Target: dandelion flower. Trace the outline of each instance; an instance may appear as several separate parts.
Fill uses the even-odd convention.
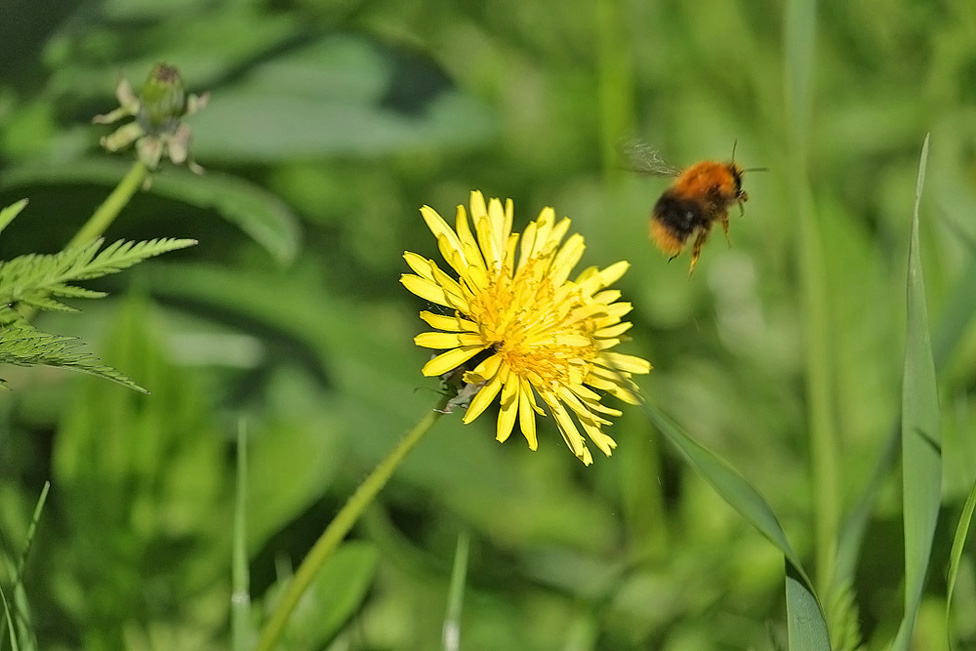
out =
[[[464,206],[458,206],[454,230],[430,206],[421,207],[422,217],[436,238],[441,255],[453,273],[444,272],[434,261],[408,251],[403,256],[414,274],[403,274],[400,281],[410,292],[447,310],[421,311],[420,316],[433,330],[416,336],[416,345],[439,351],[421,370],[426,377],[441,376],[462,369],[462,380],[472,395],[462,422],[471,423],[498,397],[500,404],[496,440],[507,441],[517,423],[531,450],[538,449],[535,415],[551,414],[569,449],[587,465],[593,461],[582,432],[608,457],[617,443],[601,429],[622,412],[601,403],[603,393],[635,405],[639,399],[631,376],[649,372],[651,366],[645,359],[612,351],[632,324],[621,320],[632,308],[631,303],[619,302],[620,291],[607,289],[623,275],[629,266],[624,260],[601,270],[593,266],[569,279],[585,248],[582,236],[574,234],[566,238],[570,224],[568,217],[556,222],[554,210],[547,206],[522,234],[512,233],[513,205],[509,198],[504,205],[496,198],[486,204],[482,193],[473,191],[470,200],[470,220]]]

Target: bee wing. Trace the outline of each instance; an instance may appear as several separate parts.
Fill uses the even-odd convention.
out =
[[[678,176],[681,170],[665,161],[658,151],[642,140],[634,139],[620,143],[621,156],[626,160],[629,169],[642,174],[656,176]]]

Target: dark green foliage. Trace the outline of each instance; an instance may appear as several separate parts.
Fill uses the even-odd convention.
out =
[[[17,390],[0,394],[0,533],[15,556],[44,479],[54,484],[23,579],[39,649],[206,649],[228,647],[235,432],[243,415],[249,432],[246,549],[255,621],[361,478],[437,400],[437,382],[419,375],[428,353],[413,346],[422,306],[397,284],[404,249],[435,257],[437,250],[416,209],[427,203],[448,218],[473,188],[514,200],[517,229],[549,204],[587,239],[583,266],[632,262],[619,287],[634,308],[626,351],[648,358],[655,368],[641,386],[646,399],[752,487],[776,522],[772,545],[633,408],[609,430],[620,447],[585,470],[566,451],[549,418],[540,421],[540,451],[530,453],[517,433],[505,445],[494,442],[491,413],[464,427],[458,414],[444,416],[394,476],[292,631],[294,649],[324,648],[333,634],[350,649],[439,649],[459,531],[471,534],[460,626],[462,649],[717,651],[784,648],[795,619],[787,604],[822,602],[835,650],[882,649],[895,638],[905,605],[901,456],[881,454],[900,421],[910,223],[921,141],[932,132],[926,188],[919,207],[918,245],[940,405],[943,499],[915,629],[915,648],[970,648],[976,640],[972,534],[953,554],[953,617],[945,631],[946,568],[959,512],[973,484],[976,420],[974,308],[976,42],[972,1],[725,2],[416,3],[306,0],[238,3],[124,1],[77,5],[15,2],[0,9],[9,66],[0,66],[0,206],[29,196],[31,209],[1,232],[0,259],[27,259],[47,271],[3,300],[55,310],[107,291],[81,312],[41,311],[30,321],[46,334],[3,331],[27,360],[40,349],[76,364],[111,364],[153,393],[148,397],[96,378],[6,367],[0,373]],[[166,167],[126,208],[105,241],[144,242],[178,233],[201,245],[105,278],[81,281],[64,273],[96,265],[97,250],[58,253],[128,168],[96,147],[109,128],[89,125],[92,116],[112,109],[119,72],[138,81],[161,59],[181,67],[189,92],[212,92],[208,108],[189,118],[202,177]],[[680,259],[670,264],[647,242],[647,213],[669,180],[634,175],[612,152],[631,136],[647,141],[672,166],[726,157],[737,140],[736,161],[769,171],[746,174],[747,216],[731,215],[731,249],[719,237],[707,245],[692,280]],[[785,578],[783,539],[811,578]]]

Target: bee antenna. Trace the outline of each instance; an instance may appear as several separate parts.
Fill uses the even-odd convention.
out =
[[[741,171],[746,172],[752,172],[765,171],[769,171],[769,168],[765,167],[757,167],[755,168],[748,168]]]
[[[734,161],[735,157],[735,153],[737,145],[737,137],[733,142],[733,146],[732,150],[731,161],[735,162]]]

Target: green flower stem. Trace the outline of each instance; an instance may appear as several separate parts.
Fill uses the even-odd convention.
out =
[[[135,193],[143,184],[150,172],[149,167],[137,160],[129,171],[117,186],[70,241],[68,247],[80,246],[87,243],[103,234],[130,200]]]
[[[281,636],[292,612],[318,572],[364,511],[383,487],[406,456],[437,421],[449,398],[445,397],[412,428],[387,457],[382,460],[360,486],[330,523],[302,562],[283,595],[261,632],[256,651],[271,651]]]

